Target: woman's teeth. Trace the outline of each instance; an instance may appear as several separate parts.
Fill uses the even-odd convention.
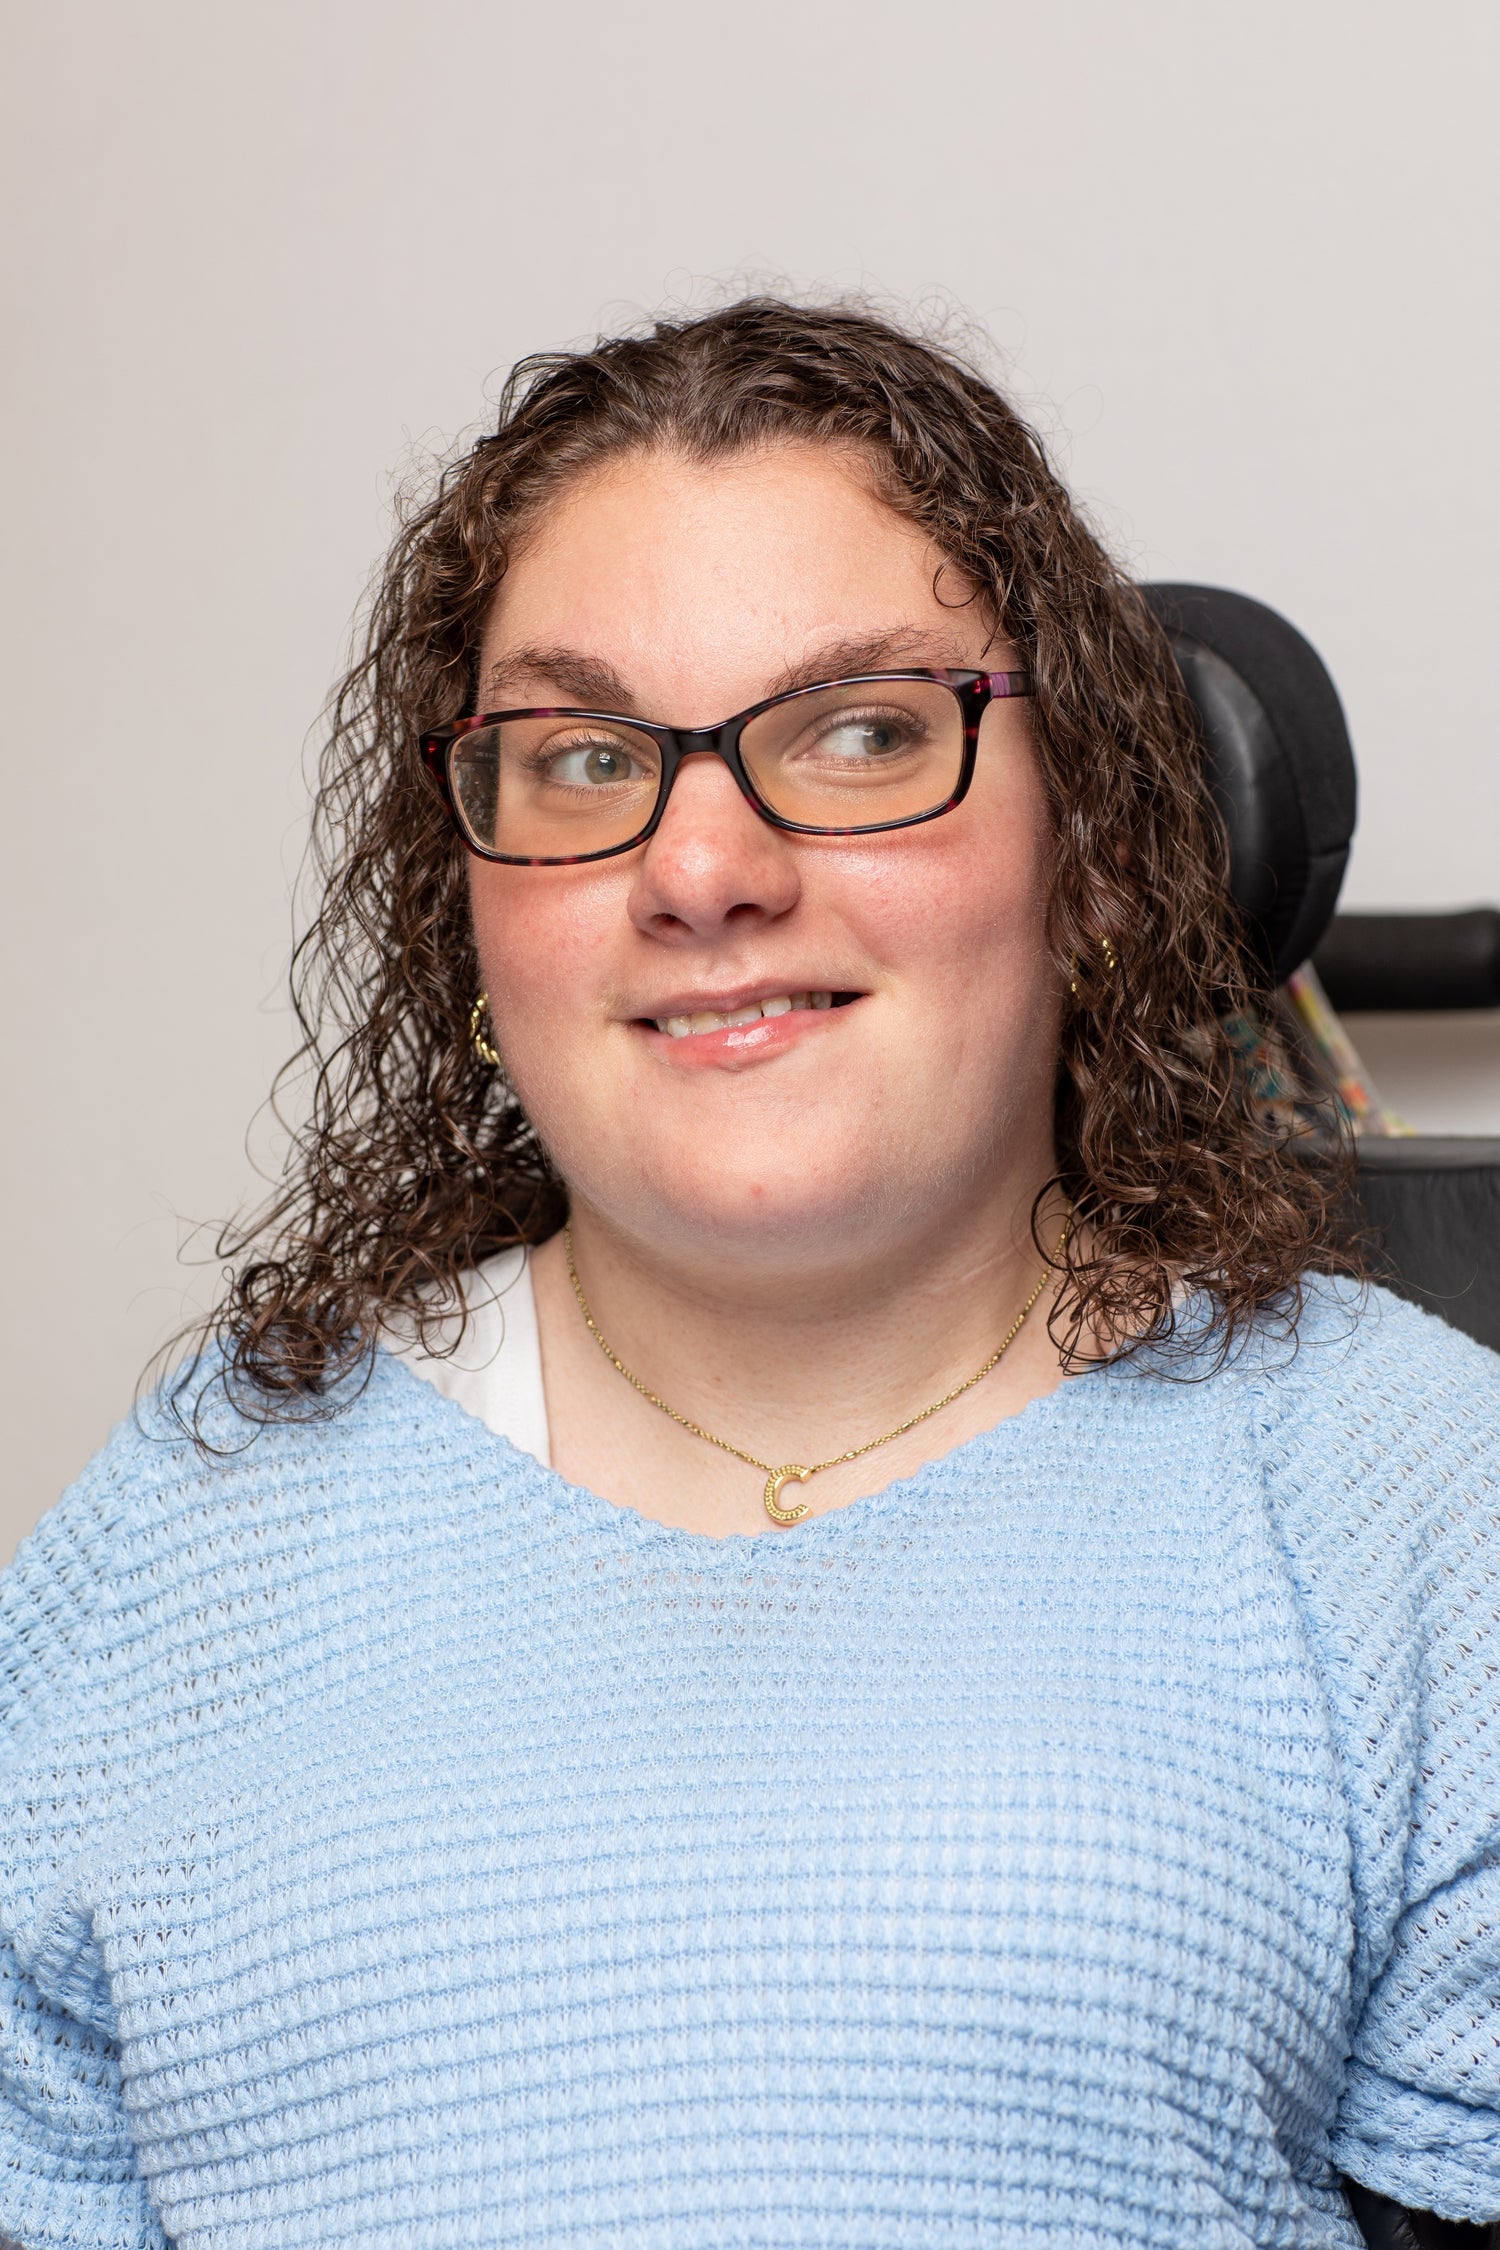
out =
[[[700,1012],[655,1019],[658,1030],[673,1038],[745,1025],[766,1017],[774,1017],[799,1009],[830,1009],[833,1003],[832,992],[822,991],[777,995],[728,1013]]]

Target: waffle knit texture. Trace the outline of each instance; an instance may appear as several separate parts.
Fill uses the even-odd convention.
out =
[[[1500,1359],[1391,1298],[1318,1283],[1296,1353],[1269,1336],[1197,1383],[1121,1367],[1088,1374],[880,1494],[780,1534],[717,1541],[662,1527],[567,1485],[380,1352],[369,1385],[329,1421],[252,1431],[214,1408],[227,1457],[205,1461],[161,1415],[123,1427],[20,1553],[0,1602],[0,2232],[34,2250],[313,2250],[518,2245],[597,2250],[941,2250],[1112,2245],[1355,2247],[1340,2169],[1405,2203],[1470,2220],[1500,2214],[1500,1437]]]

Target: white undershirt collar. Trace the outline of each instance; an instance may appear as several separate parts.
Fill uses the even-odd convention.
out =
[[[534,1294],[527,1251],[513,1248],[495,1255],[460,1278],[468,1318],[461,1342],[450,1356],[435,1356],[419,1347],[408,1322],[391,1323],[384,1337],[387,1347],[416,1374],[491,1430],[548,1467],[550,1446]],[[453,1338],[459,1326],[456,1314],[442,1324],[431,1340],[440,1347]]]

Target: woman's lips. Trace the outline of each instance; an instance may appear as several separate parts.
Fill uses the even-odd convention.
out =
[[[724,1012],[705,1010],[654,1018],[656,1028],[674,1038],[702,1035],[707,1032],[742,1027],[766,1017],[773,1018],[802,1009],[825,1010],[833,1007],[833,992],[808,990],[770,996]]]
[[[827,1031],[860,995],[810,992],[775,996],[729,1012],[702,1011],[651,1020],[640,1019],[635,1027],[664,1061],[678,1067],[740,1068],[772,1057],[804,1039]]]

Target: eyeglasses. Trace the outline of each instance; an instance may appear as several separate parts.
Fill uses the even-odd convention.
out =
[[[768,699],[711,728],[688,730],[586,709],[530,708],[480,714],[424,734],[421,751],[466,845],[484,859],[519,865],[564,865],[620,854],[645,842],[658,827],[683,760],[704,753],[721,757],[754,810],[778,828],[806,834],[850,836],[909,826],[939,817],[962,802],[973,776],[982,719],[992,703],[1031,695],[1030,675],[1020,672],[917,670],[865,674],[814,685]]]

